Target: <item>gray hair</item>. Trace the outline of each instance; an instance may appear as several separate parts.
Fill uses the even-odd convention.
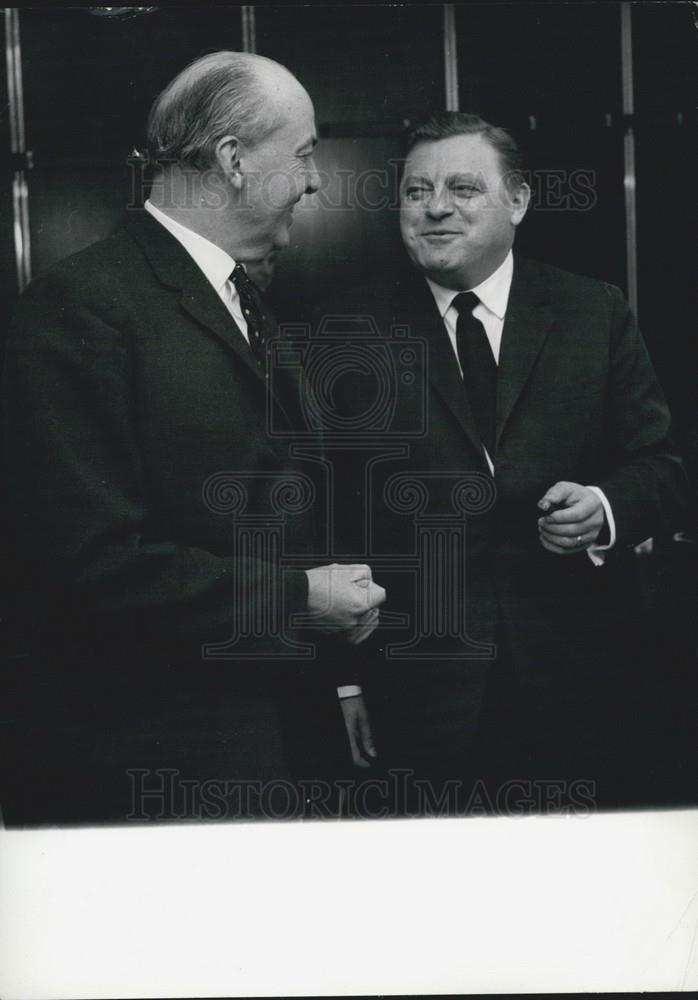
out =
[[[235,135],[243,142],[253,144],[262,140],[279,125],[279,114],[260,80],[257,68],[261,61],[272,61],[252,54],[224,50],[205,55],[192,62],[171,81],[154,101],[148,119],[147,133],[150,164],[161,166],[174,162],[183,167],[205,169],[214,165],[215,145],[225,135]]]

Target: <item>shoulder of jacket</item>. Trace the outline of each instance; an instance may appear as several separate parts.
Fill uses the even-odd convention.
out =
[[[29,285],[25,294],[40,295],[47,292],[51,293],[57,289],[83,291],[87,292],[95,287],[133,274],[135,258],[139,250],[125,232],[119,230],[113,234],[82,249],[56,262],[35,277]]]
[[[51,317],[58,319],[75,311],[99,316],[112,326],[122,327],[136,306],[138,281],[138,249],[125,233],[118,231],[112,235],[89,246],[57,262],[36,276],[21,295],[15,311],[15,319],[21,323],[36,323],[38,318],[43,322]]]
[[[614,284],[598,278],[566,270],[552,264],[517,255],[514,260],[523,273],[527,271],[535,272],[537,276],[545,281],[554,296],[587,300],[590,304],[596,301],[608,302],[608,300],[625,301],[625,296],[621,289]]]

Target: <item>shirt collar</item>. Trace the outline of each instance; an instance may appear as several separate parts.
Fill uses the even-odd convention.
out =
[[[144,207],[146,211],[169,231],[181,244],[193,259],[215,290],[220,293],[235,267],[235,262],[228,253],[202,236],[173,219],[160,209],[153,205],[150,200],[146,200]]]
[[[501,265],[481,283],[469,290],[477,295],[483,305],[502,321],[505,315],[513,276],[513,255],[511,249]],[[445,288],[426,278],[442,318],[444,318],[459,292]]]

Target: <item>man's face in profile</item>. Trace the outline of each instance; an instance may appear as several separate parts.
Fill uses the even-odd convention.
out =
[[[518,194],[510,192],[504,180],[498,153],[481,135],[457,135],[440,140],[419,142],[408,154],[401,189],[401,232],[408,254],[417,267],[438,284],[458,290],[470,288],[482,281],[499,266],[512,246],[516,227],[525,213],[527,205],[527,190],[523,184]]]
[[[304,195],[318,190],[318,178],[313,158],[316,136],[313,106],[306,92],[296,81],[292,81],[284,98],[280,123],[272,133],[260,141],[241,148],[241,166],[245,186],[242,196],[242,207],[237,211],[244,213],[246,226],[254,235],[254,247],[250,247],[249,258],[259,260],[271,251],[289,246],[294,207]]]

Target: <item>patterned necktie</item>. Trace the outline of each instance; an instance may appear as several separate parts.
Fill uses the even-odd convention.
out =
[[[496,428],[497,365],[483,325],[472,313],[481,300],[472,292],[464,292],[456,296],[452,303],[458,311],[456,333],[457,351],[465,387],[479,436],[491,459],[494,459]]]
[[[247,324],[247,330],[250,347],[257,361],[262,367],[265,363],[265,342],[270,333],[271,322],[268,311],[265,307],[263,296],[257,287],[249,277],[243,265],[237,262],[230,277],[239,295],[242,312]]]

